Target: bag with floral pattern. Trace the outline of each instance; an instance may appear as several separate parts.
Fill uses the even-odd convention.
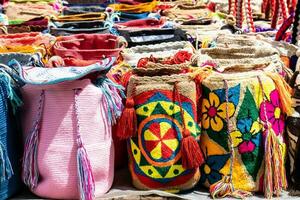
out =
[[[277,71],[283,67],[279,55],[270,49],[265,49],[250,47],[245,47],[241,48],[220,48],[208,49],[201,51],[212,57],[220,72],[214,72],[202,82],[203,97],[202,102],[202,133],[200,143],[205,159],[205,163],[200,167],[201,177],[200,182],[210,188],[211,197],[219,197],[230,196],[242,198],[251,194],[248,192],[264,191],[266,197],[270,198],[274,194],[279,195],[282,190],[287,186],[285,174],[284,162],[285,154],[285,143],[283,139],[284,125],[284,113],[289,113],[291,100],[289,92],[290,88]]]

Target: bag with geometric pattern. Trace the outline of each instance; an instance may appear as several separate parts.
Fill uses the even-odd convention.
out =
[[[178,74],[166,73],[167,67],[164,75],[159,76],[156,74],[143,69],[138,73],[143,75],[139,76],[134,72],[135,75],[131,76],[128,84],[126,105],[118,124],[118,136],[122,138],[128,138],[129,167],[131,174],[134,186],[140,189],[153,189],[166,190],[176,192],[193,188],[199,180],[200,176],[198,167],[202,163],[203,159],[198,143],[200,134],[200,128],[197,122],[197,92],[195,83],[189,74]]]

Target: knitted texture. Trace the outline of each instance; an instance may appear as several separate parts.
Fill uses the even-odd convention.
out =
[[[110,189],[113,180],[114,160],[114,148],[112,143],[111,130],[111,125],[107,117],[108,109],[105,103],[105,96],[103,91],[99,88],[91,84],[88,79],[80,80],[45,86],[26,85],[22,90],[24,100],[23,119],[23,131],[28,138],[30,132],[38,114],[38,106],[41,92],[44,91],[44,103],[40,123],[40,128],[38,133],[39,137],[37,155],[37,165],[39,173],[39,179],[36,188],[31,189],[35,194],[44,198],[65,199],[79,199],[79,171],[77,174],[77,162],[76,155],[77,149],[84,148],[81,155],[86,154],[90,164],[91,170],[95,185],[94,197],[99,197]],[[74,89],[79,90],[79,94],[74,94]],[[78,130],[81,142],[78,143]],[[49,188],[55,188],[55,190],[49,190]],[[91,199],[85,197],[80,199]],[[85,162],[84,160],[79,162]]]
[[[284,124],[284,116],[278,90],[273,80],[261,71],[251,71],[238,73],[237,68],[233,74],[228,73],[222,74],[216,72],[203,81],[203,91],[202,114],[201,118],[203,131],[200,142],[202,150],[205,155],[205,164],[201,166],[201,177],[200,182],[206,186],[209,186],[219,181],[225,176],[231,176],[233,187],[237,190],[252,191],[263,191],[264,181],[264,162],[265,156],[264,151],[264,146],[266,138],[271,129],[275,132],[276,137],[279,141],[280,147],[281,160],[284,159],[285,151],[285,144],[283,140]],[[270,71],[276,70],[268,67],[263,70]],[[265,125],[269,123],[272,124],[271,128]],[[227,88],[223,85],[225,80]]]
[[[17,118],[13,113],[12,107],[9,98],[12,93],[11,83],[9,83],[10,79],[6,78],[10,76],[1,71],[0,78],[0,171],[1,175],[0,178],[0,199],[3,200],[7,199],[19,192],[22,186],[20,176],[21,168],[20,170],[21,152],[21,135],[17,132],[19,127]]]
[[[200,132],[200,128],[197,123],[196,100],[196,84],[186,75],[172,75],[168,76],[141,77],[133,76],[130,80],[128,88],[128,96],[134,98],[134,106],[137,117],[137,131],[132,138],[128,140],[129,166],[134,185],[140,189],[154,189],[167,190],[175,192],[192,188],[198,182],[200,174],[198,168],[187,169],[183,167],[182,152],[182,142],[185,137],[192,136],[198,141]]]

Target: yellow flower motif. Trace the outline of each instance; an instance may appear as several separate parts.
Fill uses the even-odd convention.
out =
[[[238,150],[240,154],[249,153],[253,152],[260,142],[260,135],[259,133],[261,132],[262,126],[258,121],[254,121],[250,118],[245,118],[243,119],[242,119],[237,122],[237,126],[238,130],[231,132],[230,135],[232,139],[233,146],[234,148],[238,148]]]
[[[222,130],[224,125],[223,120],[227,119],[226,118],[226,101],[221,104],[219,98],[215,93],[211,92],[209,94],[209,98],[207,99],[203,99],[202,108],[202,124],[204,129],[208,129],[211,127],[212,130],[218,132]],[[232,102],[228,102],[228,113],[229,117],[232,117],[235,111],[235,107],[233,103]]]

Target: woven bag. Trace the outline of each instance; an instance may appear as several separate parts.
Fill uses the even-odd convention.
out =
[[[172,73],[160,76],[151,72],[140,69],[134,69],[144,76],[133,75],[130,79],[128,86],[127,94],[126,107],[122,114],[118,126],[119,130],[127,129],[118,135],[125,138],[127,133],[131,137],[128,141],[129,166],[134,186],[140,189],[153,189],[166,190],[176,192],[193,188],[199,180],[199,171],[198,167],[203,160],[201,151],[197,142],[200,134],[200,128],[197,122],[197,92],[195,83],[188,74],[180,74],[176,75]]]
[[[111,126],[115,122],[118,108],[121,111],[121,98],[118,92],[118,87],[106,78],[102,78],[95,82],[96,86],[88,79],[82,78],[85,74],[95,70],[106,72],[115,60],[108,61],[106,59],[102,65],[95,64],[86,68],[82,67],[53,68],[49,69],[45,68],[37,68],[23,67],[20,72],[25,75],[21,78],[27,83],[22,89],[22,93],[24,101],[23,118],[23,131],[26,138],[23,163],[23,180],[36,195],[46,198],[61,199],[76,199],[89,200],[99,197],[108,191],[111,187],[114,175],[114,149],[111,132]],[[55,188],[55,190],[49,190],[49,188]]]
[[[28,33],[20,33],[14,34],[0,35],[0,53],[8,53],[12,52],[25,53],[32,53],[41,52],[43,55],[46,54],[46,48],[50,48],[50,43],[56,39],[52,36],[47,34],[43,34],[36,32],[32,32]]]
[[[158,44],[152,45],[142,45],[129,48],[125,49],[122,53],[122,56],[125,62],[131,66],[137,66],[139,60],[142,58],[153,56],[157,58],[164,58],[169,57],[177,53],[178,51],[183,50],[191,53],[195,52],[193,47],[189,42],[185,41],[179,41],[177,42],[166,42]]]
[[[57,22],[52,22],[49,28],[52,35],[59,36],[65,36],[77,34],[107,34],[110,32],[108,28],[104,26],[104,21],[96,20],[94,21],[78,21],[61,23]]]
[[[290,94],[288,92],[290,89],[282,77],[278,74],[278,70],[282,68],[282,63],[279,56],[270,54],[267,50],[264,52],[260,49],[252,49],[252,56],[250,48],[246,48],[242,51],[235,49],[231,49],[232,54],[229,54],[229,50],[222,49],[223,53],[217,54],[220,49],[216,48],[211,50],[207,49],[206,52],[211,51],[209,55],[218,63],[221,72],[214,72],[202,82],[203,97],[202,104],[202,132],[200,143],[205,159],[205,164],[200,167],[201,175],[200,182],[210,188],[211,197],[219,197],[230,196],[242,198],[251,194],[247,192],[264,191],[266,197],[269,198],[274,194],[279,195],[282,190],[287,187],[284,164],[285,160],[285,143],[283,139],[284,125],[284,113],[290,113],[291,109],[289,106],[291,102]],[[241,52],[236,55],[235,52]],[[226,60],[225,54],[228,55]]]
[[[139,13],[152,12],[156,6],[158,1],[154,0],[150,2],[140,3],[135,5],[121,4],[123,3],[116,4],[112,4],[108,5],[108,6],[116,11],[132,13]]]
[[[37,4],[28,2],[26,3],[19,3],[9,2],[7,6],[6,5],[5,10],[9,20],[18,20],[27,21],[36,18],[36,17],[45,16],[57,15],[58,14],[57,11],[54,10],[52,5],[46,4]]]
[[[167,28],[163,29],[153,28],[151,29],[147,29],[141,30],[137,29],[131,30],[119,30],[120,34],[120,35],[124,37],[128,43],[128,47],[131,47],[143,45],[152,45],[167,42],[187,41],[187,37],[185,32],[180,29]]]
[[[192,19],[196,19],[210,17],[211,15],[211,11],[205,7],[207,6],[201,2],[195,4],[184,2],[178,2],[174,7],[163,12],[162,14],[168,17],[169,19],[174,20],[177,22],[184,22]]]
[[[7,74],[1,67],[0,72],[0,169],[1,173],[0,180],[0,199],[3,200],[7,199],[14,195],[21,190],[22,186],[21,175],[21,159],[22,143],[21,145],[22,138],[19,127],[19,121],[16,115],[17,113],[16,106],[19,106],[21,102],[18,96],[13,85],[13,81],[9,74]]]
[[[121,50],[125,49],[126,43],[123,38],[110,34],[75,34],[75,35],[59,37],[56,42],[53,46],[53,55],[61,57],[63,60],[65,65],[70,66],[84,66],[92,64],[104,58],[114,57],[118,57]]]

